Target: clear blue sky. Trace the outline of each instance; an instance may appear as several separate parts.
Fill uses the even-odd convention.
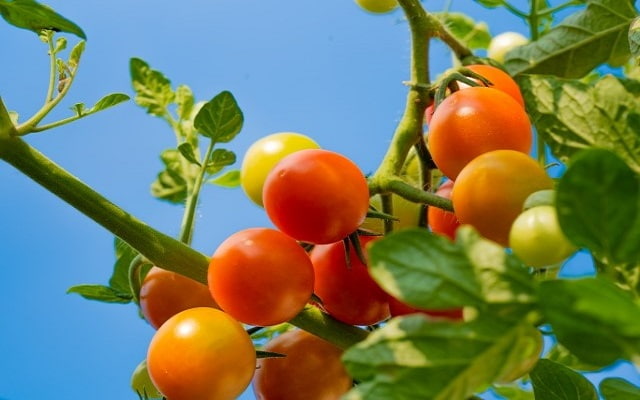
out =
[[[233,92],[245,114],[244,130],[229,147],[241,156],[252,141],[269,133],[293,130],[314,137],[323,147],[343,153],[357,162],[366,173],[375,170],[404,107],[406,89],[401,83],[408,78],[408,32],[399,12],[380,17],[364,13],[350,0],[305,1],[211,0],[173,1],[110,1],[50,0],[49,5],[81,26],[89,38],[76,84],[55,117],[67,116],[70,105],[81,101],[89,106],[108,92],[132,93],[128,68],[129,58],[138,56],[166,74],[174,84],[188,83],[199,99],[209,99],[222,90]],[[129,387],[130,372],[144,356],[154,330],[139,318],[133,305],[108,305],[65,294],[68,287],[81,283],[107,283],[113,263],[112,235],[5,164],[0,163],[0,177],[4,188],[0,203],[0,398],[11,400],[41,399],[136,399]],[[28,137],[30,143],[129,212],[168,234],[177,235],[182,209],[151,198],[148,187],[161,167],[158,153],[175,145],[173,134],[164,123],[130,102],[65,127]],[[3,52],[0,65],[0,94],[8,107],[26,117],[38,108],[45,95],[49,67],[45,47],[32,32],[12,28],[0,20],[0,40]],[[246,227],[270,225],[263,212],[238,191],[207,187],[201,197],[194,247],[209,255],[227,235]],[[466,11],[489,24],[492,33],[525,29],[519,20],[501,11],[488,12],[471,1],[453,0],[452,9]],[[432,66],[434,75],[450,66],[451,57],[441,45],[432,47]],[[442,8],[443,1],[428,1],[431,10]],[[584,264],[580,261],[569,273],[582,273]]]

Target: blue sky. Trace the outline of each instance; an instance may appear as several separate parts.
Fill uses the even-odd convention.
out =
[[[130,57],[139,57],[167,75],[175,85],[188,84],[199,99],[208,100],[223,89],[232,91],[245,115],[244,130],[229,147],[241,156],[253,140],[277,131],[299,131],[315,138],[321,146],[350,156],[366,173],[375,170],[404,107],[406,89],[401,82],[408,78],[409,35],[399,12],[377,17],[363,12],[350,0],[305,1],[211,0],[168,2],[147,0],[98,2],[50,0],[47,4],[82,27],[89,38],[79,74],[67,98],[51,118],[69,116],[68,107],[79,101],[89,105],[111,91],[132,94],[128,66]],[[0,316],[0,398],[11,400],[36,399],[136,399],[128,384],[131,371],[144,357],[153,329],[138,317],[135,307],[91,302],[65,292],[69,286],[81,283],[107,283],[113,263],[112,235],[8,166],[0,163],[0,176],[5,188],[0,199]],[[151,198],[148,187],[162,167],[157,154],[175,144],[172,132],[163,122],[148,115],[132,101],[59,129],[31,135],[27,141],[135,216],[172,236],[178,233],[182,209]],[[0,94],[8,107],[25,117],[37,110],[44,98],[48,76],[46,48],[32,32],[12,28],[0,20],[0,37],[3,53],[0,69]],[[240,190],[205,187],[198,212],[194,247],[209,255],[226,236],[246,227],[271,225],[261,209],[251,203]],[[467,0],[452,1],[452,10],[465,11],[488,23],[493,34],[508,30],[525,31],[520,21],[500,10],[490,12]],[[431,48],[433,75],[450,66],[451,57],[441,45]],[[583,257],[568,272],[581,274],[585,266]],[[439,10],[445,1],[428,1],[430,9]]]

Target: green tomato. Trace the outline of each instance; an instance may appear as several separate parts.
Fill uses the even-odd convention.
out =
[[[262,207],[263,205],[262,194],[264,183],[268,174],[279,161],[286,156],[297,151],[307,149],[318,149],[319,145],[312,139],[302,134],[291,132],[282,132],[269,135],[258,140],[251,145],[245,154],[241,168],[241,185],[246,194],[253,202]]]
[[[514,32],[504,32],[493,37],[487,51],[487,56],[501,63],[504,62],[506,53],[515,48],[528,43],[528,39],[520,33]]]
[[[392,194],[393,211],[393,215],[398,220],[393,222],[393,231],[418,226],[420,218],[420,213],[421,205],[417,203],[414,203],[395,194]],[[360,228],[378,233],[384,233],[384,220],[377,218],[366,218]],[[370,205],[374,207],[377,211],[382,211],[381,195],[373,195],[370,200]]]
[[[566,238],[559,225],[555,208],[547,205],[541,205],[524,211],[514,221],[511,228],[509,238],[509,244],[515,255],[528,265],[536,268],[552,265],[560,262],[576,251],[576,247]]]
[[[363,9],[369,12],[378,14],[392,12],[398,5],[397,0],[355,0],[356,3]]]
[[[162,399],[163,396],[154,385],[151,379],[148,371],[147,366],[146,360],[143,360],[135,369],[131,377],[131,386],[134,391],[142,398],[153,399]]]

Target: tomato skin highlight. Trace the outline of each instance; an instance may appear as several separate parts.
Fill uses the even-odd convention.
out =
[[[248,387],[255,371],[256,355],[251,339],[240,323],[222,311],[206,307],[201,307],[183,311],[173,316],[158,329],[150,343],[147,355],[147,366],[153,383],[169,400],[234,400]]]
[[[348,374],[341,361],[342,350],[330,343],[298,328],[284,333],[271,340],[265,347],[265,351],[287,355],[283,358],[264,358],[258,360],[258,366],[252,383],[257,400],[339,400],[352,386],[352,379]]]
[[[206,307],[219,308],[212,297],[207,286],[201,283],[174,272],[162,269],[154,266],[149,271],[145,277],[140,289],[140,309],[145,318],[154,329],[158,329],[162,324],[172,316],[187,309],[197,307]]]
[[[530,121],[523,107],[509,95],[497,89],[484,87],[471,87],[453,92],[436,109],[431,120],[427,140],[427,144],[435,163],[445,176],[455,181],[462,168],[477,156],[492,150],[505,149],[513,150],[528,154],[531,149],[533,138]]]
[[[256,204],[262,207],[263,205],[262,195],[264,183],[268,174],[279,161],[286,156],[300,150],[309,149],[316,149],[320,147],[314,140],[305,135],[293,132],[279,132],[260,138],[251,145],[246,152],[243,159],[241,169],[241,185],[246,195]]]
[[[482,235],[506,247],[509,245],[509,232],[514,221],[521,211],[524,203],[528,196],[536,191],[553,188],[553,182],[544,169],[531,157],[521,152],[510,150],[496,150],[481,155],[470,162],[461,172],[454,184],[452,195],[453,206],[461,224],[470,224]]]
[[[578,249],[571,243],[561,230],[558,220],[555,207],[548,205],[542,205],[525,210],[515,219],[510,230],[509,243],[515,255],[529,266],[538,268],[560,263]]]
[[[379,322],[389,317],[389,308],[387,295],[371,277],[365,264],[360,261],[354,249],[351,246],[349,254],[351,263],[347,264],[344,245],[341,241],[333,244],[315,246],[310,254],[315,273],[315,281],[314,292],[322,301],[321,308],[336,319],[351,325],[371,325]],[[361,247],[366,252],[366,245],[379,237],[375,236],[360,236]]]
[[[427,212],[428,224],[432,232],[445,236],[453,240],[455,239],[455,233],[460,224],[460,223],[456,215],[452,212],[441,209],[433,206],[429,206]],[[435,194],[450,200],[453,187],[453,181],[447,180],[436,190]]]
[[[288,321],[301,311],[311,298],[314,282],[313,266],[307,253],[295,240],[277,230],[266,228],[249,228],[231,235],[217,248],[210,261],[208,272],[208,284],[211,294],[222,310],[243,323],[260,326],[274,325]]]
[[[355,163],[338,153],[319,149],[310,149],[296,152],[282,159],[269,174],[265,182],[263,197],[265,209],[270,219],[281,231],[297,240],[315,244],[325,244],[337,242],[356,230],[365,219],[369,204],[369,193],[366,178]]]

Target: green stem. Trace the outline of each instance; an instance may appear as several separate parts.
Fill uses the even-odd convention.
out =
[[[15,128],[8,112],[0,96],[0,140],[6,140],[17,134]]]
[[[53,39],[54,31],[46,31],[46,35],[49,52],[50,63],[49,82],[47,92],[44,103],[44,107],[53,99],[53,94],[55,89],[56,71],[56,57]]]
[[[530,31],[531,40],[534,41],[538,40],[539,36],[539,23],[538,4],[538,0],[531,0],[531,7],[530,12],[528,16]]]
[[[190,244],[192,240],[195,224],[195,213],[197,206],[200,193],[206,172],[206,164],[210,157],[215,145],[215,141],[211,140],[205,155],[199,172],[192,186],[185,204],[185,209],[181,226],[180,236],[179,238],[183,243]]]
[[[514,6],[508,2],[504,2],[504,7],[513,14],[521,18],[526,19],[529,17],[526,13],[518,9]]]
[[[552,14],[565,8],[573,6],[578,4],[580,3],[573,0],[571,0],[559,5],[552,7],[546,9],[541,11],[537,14],[539,18],[540,17],[543,17]]]
[[[176,272],[206,284],[209,258],[181,242],[154,229],[123,210],[114,204],[33,148],[19,137],[0,137],[0,158],[14,167],[55,195],[87,216],[130,245],[152,264],[164,269]],[[345,349],[367,337],[367,331],[334,320],[313,307],[308,307],[292,320],[291,323],[316,335],[332,342]]]

